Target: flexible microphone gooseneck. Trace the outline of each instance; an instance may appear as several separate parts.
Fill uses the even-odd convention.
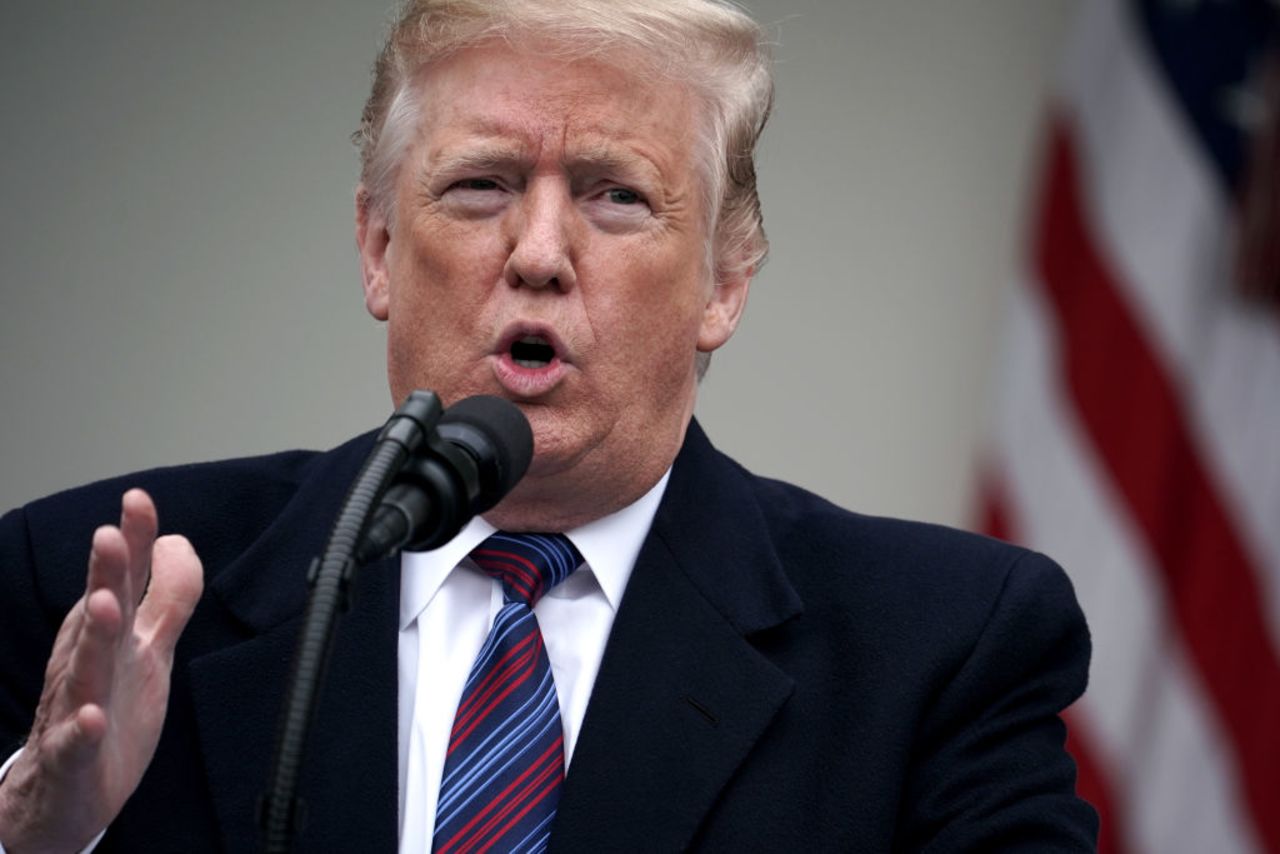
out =
[[[515,405],[496,397],[469,397],[444,412],[435,393],[415,390],[387,422],[347,494],[322,555],[313,560],[308,576],[312,589],[305,614],[283,708],[274,763],[259,814],[265,850],[274,854],[291,850],[292,839],[300,823],[301,805],[296,795],[302,757],[328,657],[338,612],[347,608],[355,568],[402,548],[429,549],[446,543],[475,515],[496,505],[523,476],[532,458],[532,434],[527,421]]]

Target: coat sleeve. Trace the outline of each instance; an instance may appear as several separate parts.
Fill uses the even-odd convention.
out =
[[[63,615],[52,613],[46,606],[41,595],[25,512],[15,509],[0,519],[0,762],[20,747],[31,725],[43,682],[44,668]]]
[[[1055,563],[1040,555],[1023,551],[1010,567],[999,594],[970,654],[933,699],[918,731],[896,849],[927,852],[1094,851],[1098,818],[1091,807],[1075,795],[1075,765],[1064,749],[1065,727],[1058,714],[1083,692],[1087,679],[1091,639],[1067,576]]]

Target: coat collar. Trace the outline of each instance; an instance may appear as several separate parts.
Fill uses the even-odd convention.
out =
[[[320,554],[347,491],[372,447],[375,432],[361,435],[326,453],[316,455],[310,462],[293,496],[284,507],[274,511],[273,519],[257,540],[234,561],[220,571],[210,585],[211,593],[254,634],[267,632],[302,612],[308,593],[305,577],[310,559]]]
[[[671,482],[638,559],[609,640],[586,715],[551,838],[553,852],[616,850],[621,840],[642,841],[644,850],[677,850],[687,847],[722,789],[792,692],[793,681],[750,645],[750,637],[800,614],[803,605],[783,572],[746,473],[714,450],[695,421],[673,468]]]

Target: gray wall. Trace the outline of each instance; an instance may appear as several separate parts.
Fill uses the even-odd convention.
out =
[[[383,333],[363,311],[350,224],[356,160],[349,143],[388,10],[385,0],[70,3],[63,0],[8,0],[0,6],[0,412],[0,507],[76,484],[142,467],[303,446],[326,447],[381,422],[391,406],[383,375]],[[1065,27],[1069,0],[875,0],[753,0],[746,4],[778,32],[778,103],[761,155],[762,192],[774,256],[755,282],[744,325],[715,362],[702,390],[699,414],[717,444],[759,471],[799,482],[857,510],[965,522],[999,329],[1001,298],[1014,276],[1048,77]]]

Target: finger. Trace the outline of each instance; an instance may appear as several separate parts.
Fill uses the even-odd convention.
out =
[[[94,533],[86,581],[86,592],[68,612],[58,632],[45,669],[45,681],[33,731],[42,728],[46,722],[60,717],[66,713],[68,700],[61,695],[72,666],[76,648],[81,642],[88,616],[89,601],[95,592],[107,592],[118,604],[124,589],[123,579],[127,550],[120,532],[111,526],[103,526]]]
[[[98,590],[109,590],[120,603],[126,625],[130,625],[132,620],[131,598],[128,587],[128,546],[121,531],[113,526],[103,526],[94,531],[89,561],[89,568],[85,600]]]
[[[74,719],[74,734],[85,747],[95,747],[101,743],[107,732],[108,724],[107,717],[104,709],[99,705],[90,703],[82,706],[78,709]]]
[[[122,606],[110,590],[100,589],[91,593],[85,601],[85,615],[82,630],[72,651],[65,680],[66,692],[65,702],[73,708],[92,703],[104,706],[109,702],[117,660],[120,653],[119,639],[123,628]]]
[[[107,731],[107,721],[105,711],[97,704],[87,703],[51,728],[41,747],[51,766],[59,772],[64,773],[91,760]]]
[[[153,543],[156,537],[158,523],[155,507],[148,494],[140,489],[131,489],[122,496],[120,529],[128,546],[128,608],[133,609],[142,598],[149,578]]]
[[[200,561],[189,541],[183,536],[169,535],[156,540],[153,550],[151,583],[137,614],[137,626],[139,631],[150,636],[157,645],[170,652],[193,612],[203,590],[203,569]]]

